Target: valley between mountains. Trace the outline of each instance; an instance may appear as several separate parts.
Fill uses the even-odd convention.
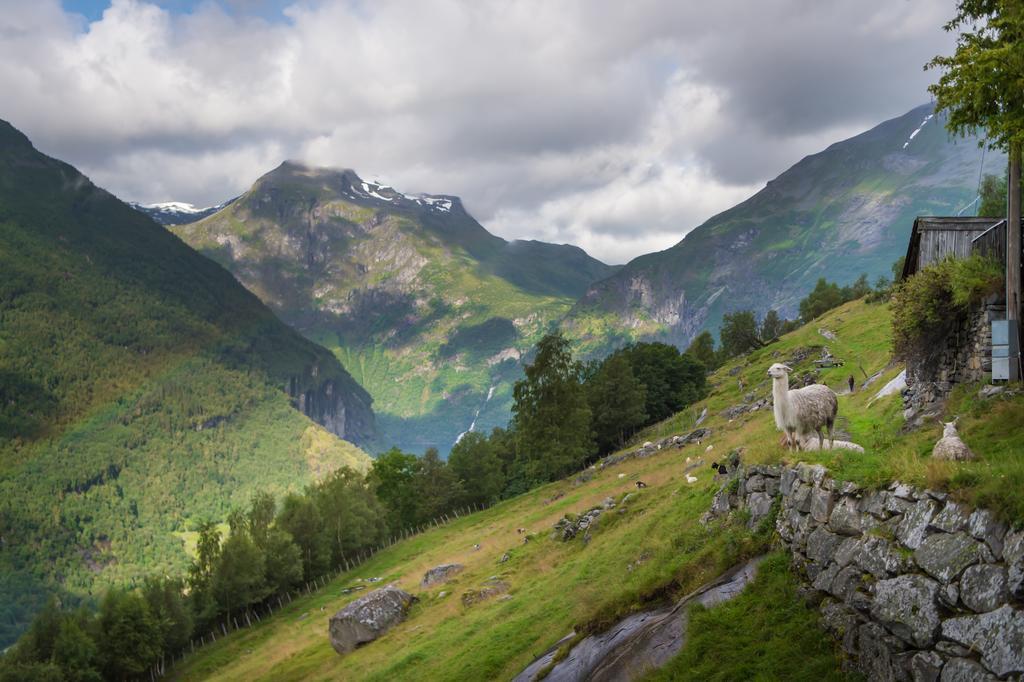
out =
[[[771,308],[790,318],[820,276],[846,285],[865,272],[871,280],[889,273],[892,262],[902,254],[915,215],[956,213],[973,199],[984,155],[976,138],[953,139],[927,104],[800,161],[748,200],[698,226],[673,248],[635,259],[624,266],[606,266],[573,246],[499,239],[473,219],[457,196],[408,194],[359,177],[354,171],[311,168],[289,161],[259,179],[248,191],[216,211],[190,209],[178,214],[147,208],[194,248],[225,266],[283,320],[332,352],[372,397],[382,435],[376,448],[398,447],[416,453],[433,446],[445,454],[463,433],[506,426],[510,413],[512,383],[521,377],[524,358],[543,333],[560,327],[588,357],[599,357],[633,340],[663,340],[683,348],[702,330],[717,330],[725,313],[746,308],[761,316]],[[995,169],[1005,160],[992,153],[984,163]]]

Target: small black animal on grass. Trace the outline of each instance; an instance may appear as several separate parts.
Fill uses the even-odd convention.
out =
[[[642,481],[638,480],[634,483],[638,489],[647,487],[647,484]]]
[[[716,461],[711,464],[711,468],[721,475],[725,475],[728,473],[728,469],[726,465],[717,463]]]

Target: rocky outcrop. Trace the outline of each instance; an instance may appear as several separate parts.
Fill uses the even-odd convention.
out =
[[[334,649],[340,654],[348,653],[361,646],[376,639],[392,627],[404,620],[410,606],[415,602],[417,598],[392,585],[374,591],[352,602],[331,617],[329,627],[329,638]]]
[[[493,598],[500,595],[506,594],[510,588],[510,585],[496,576],[487,580],[482,587],[465,591],[461,597],[462,604],[467,607]]]
[[[578,516],[574,514],[567,514],[556,521],[553,527],[551,535],[552,539],[567,542],[582,534],[585,542],[590,542],[590,529],[597,527],[598,520],[604,512],[615,508],[615,500],[606,497],[601,504],[586,511]],[[626,501],[627,496],[623,496],[622,502]]]
[[[681,449],[690,444],[698,444],[712,436],[712,429],[700,427],[687,433],[666,437],[655,442],[647,441],[637,449],[607,456],[598,462],[597,467],[602,468],[613,466],[627,460],[637,458],[645,458],[669,448]]]
[[[680,651],[686,642],[690,615],[690,607],[697,604],[708,608],[736,597],[755,576],[761,558],[756,558],[744,564],[737,566],[688,595],[674,605],[630,615],[605,632],[584,638],[553,666],[543,679],[549,682],[616,682],[643,678],[651,669],[659,668]],[[574,637],[575,633],[571,633],[515,677],[515,682],[529,682],[536,679],[538,674],[553,663],[560,648]]]
[[[320,378],[318,367],[312,366],[301,376],[291,376],[284,385],[294,407],[335,435],[358,444],[370,443],[377,435],[375,416],[371,407],[373,400],[343,369],[337,378]]]
[[[1024,531],[1012,531],[987,509],[969,512],[945,493],[894,483],[884,490],[866,490],[855,484],[833,480],[824,467],[800,463],[795,467],[753,466],[740,470],[716,495],[704,520],[705,524],[736,509],[746,509],[753,525],[768,517],[776,504],[775,528],[814,601],[820,604],[823,626],[838,639],[851,664],[872,680],[980,680],[1024,676],[1024,611],[1019,600],[1024,596]],[[779,491],[766,508],[764,497],[767,490]]]
[[[438,566],[430,569],[425,573],[421,583],[421,587],[425,588],[451,580],[455,575],[464,570],[464,566],[457,563],[451,563]]]

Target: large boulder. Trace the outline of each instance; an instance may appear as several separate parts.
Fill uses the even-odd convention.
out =
[[[392,585],[388,585],[352,602],[330,618],[329,635],[332,646],[340,654],[347,653],[364,644],[373,641],[389,629],[404,620],[409,608],[417,600],[414,596]]]
[[[447,582],[455,575],[464,569],[463,565],[456,563],[451,563],[438,566],[430,569],[425,573],[421,583],[421,588],[426,588],[436,584]]]

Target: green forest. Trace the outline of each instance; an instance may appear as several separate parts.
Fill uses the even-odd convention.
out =
[[[183,541],[201,518],[225,518],[228,510],[262,489],[284,494],[345,465],[365,470],[370,460],[362,451],[326,432],[295,409],[298,395],[318,395],[329,385],[345,403],[352,424],[373,426],[370,399],[330,354],[287,327],[219,266],[193,252],[176,237],[93,184],[68,165],[41,155],[17,130],[0,121],[0,362],[0,647],[10,645],[52,594],[68,605],[96,602],[100,586],[133,584],[146,575],[182,575],[188,563]]]

